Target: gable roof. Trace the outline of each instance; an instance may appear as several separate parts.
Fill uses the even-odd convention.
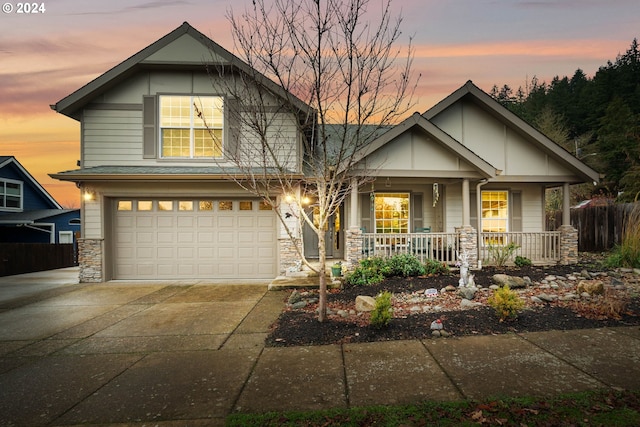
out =
[[[265,76],[252,69],[249,65],[194,28],[185,21],[181,26],[122,62],[56,103],[50,106],[53,110],[70,117],[79,120],[78,111],[97,96],[120,83],[141,69],[160,68],[200,69],[204,71],[208,67],[215,67],[219,66],[230,67],[249,75],[273,93],[292,100],[294,106],[302,111],[310,111],[310,107],[290,93],[286,93],[283,88]],[[210,52],[210,59],[187,60],[180,58],[169,60],[155,56],[161,49],[166,48],[184,35],[188,35],[199,43]]]
[[[559,145],[502,105],[474,84],[470,79],[464,85],[424,113],[423,115],[427,120],[431,120],[445,110],[464,98],[470,100],[495,117],[518,132],[542,150],[565,165],[586,181],[599,182],[599,173],[579,160]]]
[[[357,153],[358,161],[362,160],[402,134],[416,128],[423,130],[444,147],[470,164],[477,170],[479,174],[485,178],[495,177],[498,173],[497,169],[470,150],[465,146],[446,133],[417,112],[373,141],[359,153]]]
[[[51,203],[52,207],[56,209],[62,209],[62,207],[42,186],[17,160],[14,156],[0,156],[0,170],[10,165],[14,165],[24,177],[25,182],[29,183],[34,188],[41,193],[46,200]],[[1,172],[0,176],[2,176]]]

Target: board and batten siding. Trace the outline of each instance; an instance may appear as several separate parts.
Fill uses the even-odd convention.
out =
[[[539,147],[520,133],[511,128],[508,124],[502,122],[472,102],[462,101],[453,105],[433,118],[432,122],[496,168],[502,171],[502,175],[535,176],[562,176],[573,175],[569,170],[547,154]]]

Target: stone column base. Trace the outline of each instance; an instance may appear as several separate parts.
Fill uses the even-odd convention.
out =
[[[301,239],[296,239],[293,241],[288,238],[279,239],[279,253],[280,257],[279,274],[284,275],[288,272],[300,271],[302,263],[300,254],[302,250],[302,243]],[[299,251],[295,248],[299,248]]]
[[[363,241],[362,230],[358,227],[351,227],[345,231],[345,250],[344,254],[345,262],[345,266],[347,270],[353,270],[358,264],[362,256]]]
[[[560,263],[564,265],[577,264],[579,260],[578,251],[578,233],[577,229],[570,225],[562,225],[557,230],[561,232],[560,241]]]
[[[79,283],[99,283],[103,281],[103,239],[90,239],[80,238],[78,241],[79,263]]]

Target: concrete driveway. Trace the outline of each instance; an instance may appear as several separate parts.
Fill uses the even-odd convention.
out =
[[[0,425],[57,425],[93,423],[133,423],[145,420],[201,419],[221,423],[229,412],[260,353],[269,327],[282,310],[284,295],[279,292],[267,292],[268,283],[215,284],[201,283],[140,283],[112,282],[96,284],[77,284],[77,269],[58,270],[0,278]]]

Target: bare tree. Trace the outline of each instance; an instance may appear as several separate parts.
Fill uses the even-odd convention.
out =
[[[228,97],[226,109],[234,128],[243,137],[226,160],[234,164],[228,170],[237,183],[273,206],[304,262],[312,268],[304,257],[300,224],[305,222],[318,237],[320,293],[318,321],[324,321],[326,314],[325,230],[330,219],[338,210],[351,190],[373,179],[372,172],[361,162],[369,144],[409,111],[412,107],[416,79],[411,74],[412,52],[410,40],[404,49],[396,46],[400,35],[401,18],[391,17],[390,0],[382,0],[373,11],[371,0],[255,0],[240,15],[228,12],[238,56],[246,63],[218,70],[213,84],[223,84]],[[309,199],[318,208],[313,219],[304,208]],[[290,204],[283,209],[283,201]]]

